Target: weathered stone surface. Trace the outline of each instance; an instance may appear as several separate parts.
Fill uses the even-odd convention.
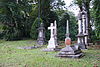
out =
[[[19,49],[29,49],[40,48],[42,46],[32,46],[28,47],[30,46],[26,46],[24,47],[16,47]]]
[[[88,22],[87,13],[83,5],[82,8],[84,10],[81,11],[80,9],[78,16],[78,36],[77,34],[78,40],[78,45],[80,45],[80,48],[83,49],[87,49],[88,45],[88,40],[89,42],[88,38],[89,39],[88,35],[89,37],[88,32],[88,24],[87,20]]]
[[[66,46],[65,48],[61,49],[61,50],[58,55],[55,56],[60,57],[73,58],[79,58],[83,56],[84,56],[84,55],[78,45],[73,45],[75,46]]]
[[[56,47],[58,47],[57,38],[57,28],[56,21],[53,23],[51,23],[50,27],[47,28],[51,31],[50,34],[51,32],[50,37],[50,41],[49,39],[47,48],[43,49],[43,51],[49,51],[47,52],[52,51],[59,51],[59,48]]]
[[[53,23],[51,23],[50,27],[47,28],[50,30],[51,30],[50,39],[48,42],[48,44],[47,48],[50,49],[54,49],[58,46],[57,39],[57,28],[56,21]]]
[[[85,35],[81,33],[82,34],[79,34],[77,35],[78,39],[78,44],[81,49],[87,49],[85,42],[85,38],[84,37]]]
[[[58,57],[70,58],[80,58],[84,56],[84,54],[82,53],[75,55],[58,55]]]
[[[46,48],[41,51],[50,52],[55,50],[50,48]]]
[[[45,35],[45,29],[43,23],[41,23],[39,28],[38,29],[38,34],[39,32],[38,36],[37,43],[39,45],[45,45],[46,44]]]
[[[82,49],[84,49],[82,50],[87,49],[86,45],[82,44],[83,43],[78,43],[78,44],[81,50]]]
[[[49,52],[56,51],[60,51],[62,49],[60,48],[46,48],[41,51]]]
[[[55,38],[56,33],[55,35],[56,26],[53,25],[55,24],[51,23],[50,27],[47,28],[51,30],[50,40],[48,42],[48,46],[47,47],[48,49],[52,49],[56,48],[57,44],[55,43],[57,42]]]

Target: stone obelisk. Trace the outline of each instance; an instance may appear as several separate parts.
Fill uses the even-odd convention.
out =
[[[66,28],[66,35],[65,42],[66,46],[71,45],[71,38],[69,36],[69,23],[67,19]]]

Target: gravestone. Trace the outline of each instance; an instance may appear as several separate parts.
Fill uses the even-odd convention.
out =
[[[66,31],[66,36],[65,41],[66,47],[62,49],[61,50],[58,54],[58,55],[55,56],[60,57],[73,58],[79,58],[83,56],[84,55],[81,50],[79,46],[80,45],[71,45],[71,38],[69,36],[69,24],[67,20]]]
[[[33,44],[32,46],[19,46],[19,47],[17,47],[17,49],[36,49],[36,48],[41,48],[41,46],[40,45],[36,45],[37,43],[36,41],[30,41],[27,44]],[[33,43],[34,43],[34,44]]]
[[[79,47],[79,45],[67,45],[65,48],[61,49],[62,50],[58,53],[59,54],[55,56],[59,57],[72,58],[81,58],[83,55],[84,57],[84,55]]]
[[[88,46],[88,30],[87,32],[88,28],[87,24],[88,26],[87,22],[88,24],[86,14],[87,14],[85,10],[82,11],[82,15],[83,27],[83,31],[85,43],[86,47]]]
[[[50,40],[48,41],[48,45],[46,49],[43,49],[43,51],[53,51],[60,50],[60,49],[56,47],[58,47],[57,38],[57,29],[56,20],[53,25],[53,23],[51,23],[50,27],[47,28],[50,30],[51,30],[50,36]]]
[[[86,43],[85,39],[85,35],[86,37],[85,33],[86,29],[85,26],[85,22],[83,14],[80,10],[78,16],[78,36],[77,34],[78,40],[78,45],[79,45],[81,49],[86,49],[86,44],[85,41]]]
[[[39,45],[45,45],[46,40],[45,39],[45,29],[43,23],[41,23],[39,28],[38,29],[38,34],[39,32],[38,36],[37,43]]]
[[[55,26],[52,22],[50,27],[47,28],[51,30],[50,41],[49,39],[47,48],[53,49],[57,47],[58,46],[57,43],[57,39],[56,34],[57,36],[56,29],[56,25]],[[56,22],[54,23],[56,24]]]
[[[42,47],[40,46],[26,46],[22,47],[17,47],[17,49],[34,49]]]

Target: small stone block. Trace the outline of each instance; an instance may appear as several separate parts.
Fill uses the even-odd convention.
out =
[[[41,51],[43,51],[47,52],[56,51],[53,49],[46,48]]]

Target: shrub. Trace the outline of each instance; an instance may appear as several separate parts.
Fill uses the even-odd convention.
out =
[[[3,33],[4,34],[3,39],[6,40],[17,40],[21,39],[22,34],[21,31],[15,28],[11,27],[5,27]]]
[[[31,39],[32,37],[35,41],[37,39],[38,35],[38,31],[37,30],[39,26],[39,24],[43,22],[41,18],[36,18],[32,25],[30,33]]]

